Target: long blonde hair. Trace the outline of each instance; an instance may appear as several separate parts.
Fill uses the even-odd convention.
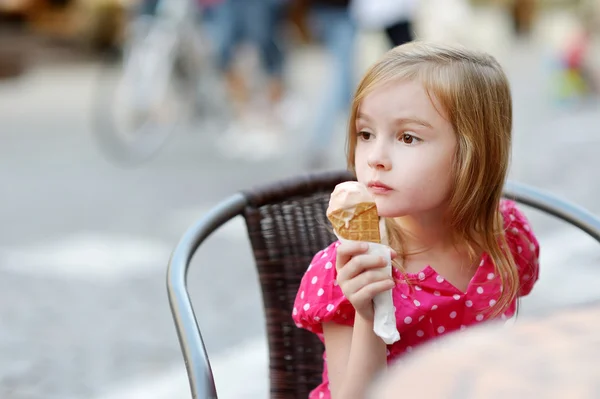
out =
[[[507,247],[499,205],[510,159],[512,120],[512,103],[510,89],[507,78],[498,62],[488,54],[460,47],[420,42],[412,42],[390,50],[368,70],[358,86],[352,105],[349,122],[347,146],[347,160],[349,169],[354,172],[357,134],[355,122],[361,101],[376,88],[395,80],[415,80],[422,84],[430,97],[435,97],[445,112],[457,137],[457,146],[453,168],[454,178],[449,199],[449,221],[457,241],[465,243],[473,262],[479,250],[489,255],[502,282],[502,293],[495,306],[494,315],[503,312],[516,297],[519,281],[514,259]],[[390,245],[402,253],[402,232],[393,219],[387,219],[386,223]]]

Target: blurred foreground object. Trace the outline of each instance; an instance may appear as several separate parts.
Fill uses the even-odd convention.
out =
[[[430,399],[521,398],[548,398],[593,399],[600,398],[600,335],[597,331],[600,324],[600,302],[573,308],[567,308],[539,317],[522,319],[510,327],[495,323],[453,335],[435,345],[426,345],[392,367],[384,378],[378,382],[372,398],[390,399],[397,397],[397,392],[402,392],[405,397],[425,397]]]

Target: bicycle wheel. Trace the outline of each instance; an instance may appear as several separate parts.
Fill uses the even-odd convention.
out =
[[[178,35],[175,30],[153,21],[140,28],[129,46],[115,62],[106,63],[101,72],[93,112],[95,137],[101,149],[111,160],[123,165],[135,165],[148,160],[161,149],[176,130],[189,118],[193,102],[193,92],[184,68],[181,67]]]

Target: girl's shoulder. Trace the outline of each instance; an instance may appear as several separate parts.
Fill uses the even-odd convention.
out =
[[[292,315],[297,326],[316,333],[322,333],[322,323],[331,321],[341,324],[352,326],[354,321],[354,309],[344,295],[336,281],[337,273],[335,266],[336,260],[336,251],[340,241],[336,241],[321,251],[317,252],[308,266],[299,286],[295,300]]]
[[[506,241],[517,266],[521,284],[519,294],[521,296],[527,295],[533,287],[539,276],[539,259],[540,247],[537,238],[529,221],[523,212],[518,207],[515,201],[503,199],[500,203],[500,211],[503,218]]]
[[[500,203],[499,210],[502,216],[504,229],[508,237],[517,237],[530,243],[537,244],[537,240],[530,223],[525,214],[520,210],[515,201],[506,199],[502,199]]]

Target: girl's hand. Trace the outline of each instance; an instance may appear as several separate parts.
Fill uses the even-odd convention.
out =
[[[337,248],[336,264],[337,276],[337,282],[345,296],[353,306],[358,314],[365,320],[372,321],[374,313],[373,306],[373,299],[375,295],[388,290],[395,286],[395,281],[389,274],[385,268],[387,264],[386,260],[380,256],[367,254],[368,246],[366,242],[347,241],[340,244]],[[395,252],[391,250],[392,258],[396,256]]]

